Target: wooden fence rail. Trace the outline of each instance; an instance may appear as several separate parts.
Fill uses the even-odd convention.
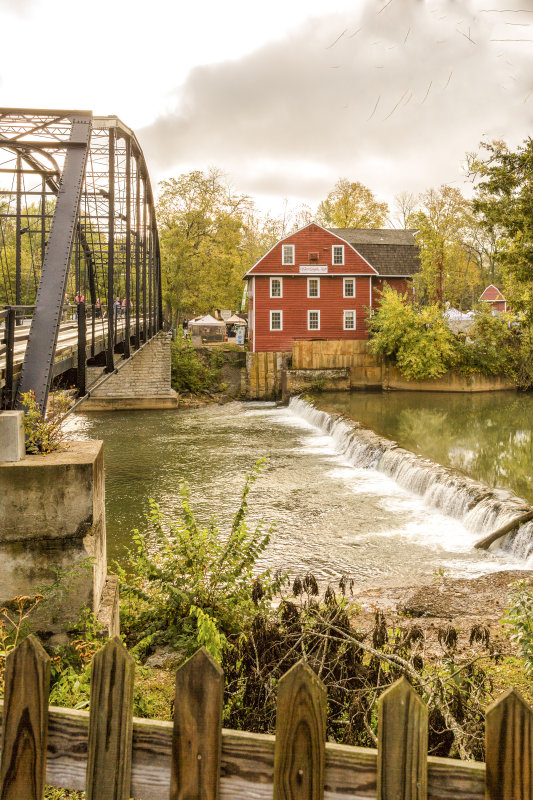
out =
[[[275,737],[222,729],[223,672],[203,648],[177,670],[174,723],[132,718],[134,662],[117,637],[99,651],[93,661],[90,712],[48,707],[50,661],[37,639],[30,635],[7,657],[5,695],[1,710],[2,722],[0,776],[0,800],[42,800],[44,784],[84,791],[91,800],[263,800],[360,800],[367,797],[389,800],[533,800],[533,770],[532,711],[515,690],[508,691],[488,708],[486,718],[486,764],[427,756],[427,708],[405,679],[400,679],[381,695],[378,705],[378,750],[325,743],[326,719],[326,691],[318,678],[302,661],[291,668],[279,682]]]

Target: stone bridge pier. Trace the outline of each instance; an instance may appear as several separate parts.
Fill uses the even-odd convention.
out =
[[[90,391],[89,396],[82,404],[83,411],[102,411],[176,408],[178,401],[178,395],[171,387],[171,341],[170,334],[161,330],[148,342],[133,354],[130,359],[122,363],[118,363],[115,372],[104,382],[94,390]]]

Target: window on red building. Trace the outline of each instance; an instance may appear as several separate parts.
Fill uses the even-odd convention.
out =
[[[270,331],[281,331],[283,328],[283,313],[281,310],[277,311],[271,310],[270,313]]]
[[[287,245],[283,245],[282,250],[282,261],[283,265],[295,265],[295,248],[293,244],[289,244]]]
[[[343,289],[343,297],[355,297],[355,278],[351,277],[352,278],[344,278],[343,281],[344,282]]]
[[[320,310],[308,310],[308,330],[320,330]]]
[[[334,265],[344,265],[344,245],[332,245],[332,261]]]
[[[308,278],[308,297],[320,297],[320,278]]]
[[[270,278],[270,298],[278,297],[282,297],[282,278]]]
[[[356,310],[344,310],[343,315],[343,326],[344,330],[356,330]]]

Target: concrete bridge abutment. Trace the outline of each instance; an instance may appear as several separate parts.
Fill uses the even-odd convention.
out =
[[[28,623],[33,630],[52,642],[64,639],[65,633],[76,624],[83,606],[90,608],[112,636],[119,633],[118,580],[107,573],[103,442],[93,440],[68,443],[64,448],[46,455],[27,455],[18,461],[0,461],[0,607],[7,605],[16,597],[44,594],[44,598],[28,618]]]

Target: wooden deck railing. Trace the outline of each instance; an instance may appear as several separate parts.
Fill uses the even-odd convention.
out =
[[[88,800],[127,800],[132,797],[144,800],[268,800],[354,800],[377,797],[382,800],[530,800],[533,796],[532,711],[516,691],[510,690],[489,707],[486,717],[486,764],[427,756],[428,711],[425,705],[404,678],[392,685],[378,700],[378,750],[325,743],[326,719],[326,691],[316,675],[302,661],[291,668],[279,682],[275,736],[222,730],[223,672],[203,648],[177,670],[174,723],[132,718],[134,663],[118,638],[107,643],[93,660],[90,712],[48,707],[50,660],[36,638],[29,636],[8,656],[6,667],[5,697],[2,712],[2,751],[0,771],[0,800],[42,800],[44,784],[86,791]]]

